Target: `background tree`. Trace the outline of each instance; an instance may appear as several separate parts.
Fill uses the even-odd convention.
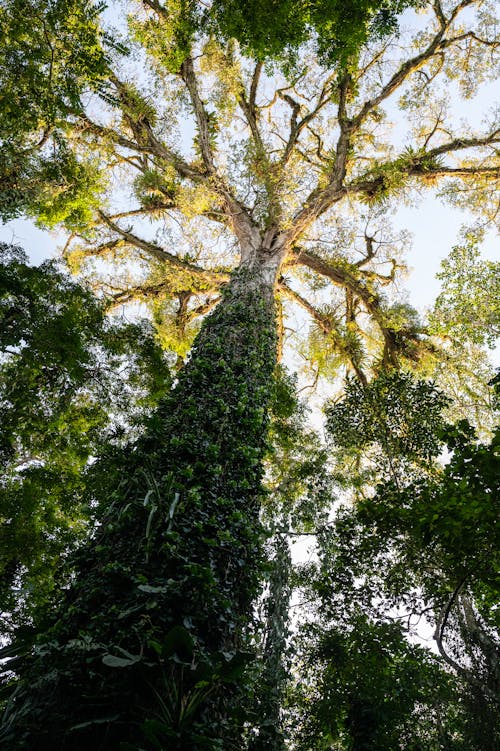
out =
[[[498,336],[500,316],[497,303],[499,267],[498,263],[481,259],[479,250],[482,232],[469,230],[464,230],[462,244],[455,246],[443,261],[438,276],[443,286],[428,317],[429,332],[440,338],[443,343],[441,362],[437,365],[434,375],[440,386],[451,399],[446,415],[448,420],[455,422],[466,417],[476,428],[483,439],[488,439],[495,426],[494,391],[487,386],[492,377],[491,365],[484,347],[494,348]]]
[[[405,749],[432,751],[443,748],[458,750],[467,747],[459,739],[464,720],[460,713],[458,697],[451,679],[439,666],[439,661],[426,649],[409,643],[403,629],[395,622],[375,621],[359,612],[357,616],[333,623],[326,621],[308,631],[306,653],[302,654],[301,677],[293,692],[296,749],[349,749],[353,751],[397,751]]]
[[[302,718],[304,748],[319,747],[335,739],[340,748],[495,748],[498,743],[495,718],[498,701],[498,643],[495,520],[499,503],[493,477],[498,473],[497,432],[489,444],[481,444],[466,421],[443,430],[440,414],[445,402],[434,387],[395,375],[379,378],[372,382],[364,394],[356,393],[356,384],[349,385],[344,401],[330,407],[328,425],[338,446],[345,446],[351,459],[355,444],[359,455],[366,454],[366,447],[377,444],[377,456],[384,455],[376,474],[359,473],[352,483],[358,503],[341,505],[333,524],[320,526],[318,573],[305,572],[306,591],[318,610],[312,626],[306,627],[305,682],[297,688],[298,706],[305,701]],[[407,635],[417,636],[423,622],[432,633],[440,659],[408,643]],[[428,461],[440,451],[440,440],[445,440],[452,457],[444,467]],[[386,405],[382,396],[387,395],[396,408],[380,421]],[[408,430],[418,414],[422,434]],[[451,690],[450,669],[457,689]],[[413,400],[413,409],[401,410]]]

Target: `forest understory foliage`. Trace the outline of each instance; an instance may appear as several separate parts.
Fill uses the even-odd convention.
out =
[[[498,220],[498,114],[493,106],[469,122],[456,113],[498,76],[495,7],[487,1],[336,0],[264,2],[173,0],[96,4],[79,0],[0,0],[0,141],[0,214],[3,220],[29,216],[41,227],[65,232],[62,263],[30,267],[20,248],[0,247],[0,455],[4,468],[0,489],[0,579],[3,671],[1,747],[9,750],[236,751],[497,751],[498,671],[498,382],[486,356],[500,330],[498,265],[481,256],[481,242]],[[441,293],[424,317],[401,294],[409,236],[390,227],[394,208],[417,201],[425,190],[467,212],[460,235],[440,269]],[[326,441],[310,421],[305,393],[315,389],[330,395],[323,406]],[[309,539],[315,552],[309,563],[297,563],[293,543]],[[297,380],[283,363],[305,363]]]

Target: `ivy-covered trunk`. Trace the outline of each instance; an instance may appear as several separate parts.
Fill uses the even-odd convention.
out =
[[[78,553],[76,578],[39,636],[36,649],[15,662],[20,680],[10,700],[1,736],[4,751],[97,751],[167,749],[174,751],[238,748],[239,719],[234,717],[241,698],[241,677],[246,659],[245,632],[252,619],[252,604],[259,589],[262,554],[259,512],[263,453],[266,441],[267,405],[275,362],[275,321],[273,288],[278,265],[247,264],[234,274],[219,306],[204,323],[176,386],[154,415],[144,439],[131,450],[108,462],[109,497],[99,498],[102,522],[93,542]]]

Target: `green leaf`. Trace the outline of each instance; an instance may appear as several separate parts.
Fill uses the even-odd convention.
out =
[[[165,657],[176,655],[183,661],[190,663],[194,655],[195,642],[192,636],[188,630],[181,626],[174,626],[167,634],[164,640],[162,652]]]
[[[108,654],[103,656],[102,663],[110,667],[123,668],[135,664],[141,660],[141,656],[137,656],[132,658],[124,658],[115,656],[115,655]]]

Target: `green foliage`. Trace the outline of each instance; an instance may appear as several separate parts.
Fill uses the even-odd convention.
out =
[[[327,453],[319,435],[309,426],[307,410],[297,395],[297,378],[280,365],[276,370],[271,397],[269,443],[265,464],[266,496],[261,515],[270,536],[267,546],[266,595],[262,604],[261,627],[257,633],[258,639],[257,658],[253,666],[254,686],[245,716],[249,726],[247,748],[251,751],[282,751],[288,744],[285,719],[290,671],[294,650],[293,630],[291,619],[291,600],[295,579],[290,540],[313,532],[325,521],[332,494],[332,486]]]
[[[200,15],[200,8],[195,7],[200,4],[202,14],[205,6],[192,0],[169,0],[162,5],[162,13],[158,18],[150,16],[145,22],[129,16],[129,25],[133,38],[147,49],[159,66],[172,73],[178,73],[183,62],[189,54],[198,28],[205,26]]]
[[[151,17],[144,22],[131,18],[129,22],[135,39],[149,49],[155,59],[173,73],[177,73],[189,53],[196,35],[212,34],[224,44],[234,39],[238,41],[244,53],[260,61],[279,61],[289,67],[292,60],[297,60],[298,48],[312,40],[323,63],[330,66],[346,67],[370,37],[383,37],[397,30],[397,17],[406,8],[419,4],[419,0],[357,0],[348,4],[333,0],[310,3],[300,0],[262,1],[216,0],[208,7],[205,3],[186,0],[170,0],[162,4],[158,19]]]
[[[287,644],[290,634],[289,612],[292,589],[292,565],[290,549],[286,534],[276,533],[269,544],[268,583],[268,591],[264,603],[263,626],[259,652],[253,668],[254,678],[250,705],[246,715],[246,720],[250,726],[247,745],[248,751],[285,751],[285,739],[283,729],[283,709],[289,677],[289,659]]]
[[[376,457],[392,462],[426,463],[439,452],[439,432],[444,426],[442,412],[448,403],[448,398],[431,382],[415,379],[409,372],[383,372],[365,386],[353,379],[347,382],[345,393],[339,401],[327,404],[325,411],[327,419],[327,430],[334,446],[359,457],[370,449]]]
[[[236,0],[217,0],[212,4],[210,14],[215,20],[217,29],[224,37],[237,39],[245,52],[260,60],[277,59],[288,60],[296,54],[298,48],[312,37],[321,59],[327,65],[345,67],[357,54],[370,35],[384,36],[397,29],[397,17],[405,8],[416,4],[411,0],[357,0],[348,4],[334,0],[324,0],[310,4],[301,0],[287,0],[283,2],[266,2],[262,0],[243,2]]]
[[[436,276],[442,283],[442,288],[430,317],[431,332],[443,337],[455,339],[460,342],[468,341],[478,345],[487,345],[493,348],[500,333],[500,263],[481,259],[479,243],[480,237],[469,232],[465,238],[465,244],[454,246],[449,256],[441,263],[441,270]]]
[[[415,175],[424,175],[440,168],[443,164],[440,157],[429,156],[420,151],[408,146],[401,155],[388,163],[377,165],[365,175],[363,179],[369,178],[370,188],[366,191],[364,200],[369,204],[386,202],[391,198],[401,193],[402,188],[409,185],[410,181],[408,171]]]
[[[276,371],[270,406],[270,430],[268,451],[266,457],[266,485],[268,493],[263,506],[263,520],[272,532],[291,531],[295,534],[311,533],[325,520],[332,493],[332,480],[328,458],[328,452],[317,432],[309,425],[308,412],[304,403],[300,401],[297,392],[297,379],[280,366]]]
[[[40,161],[36,178],[37,182],[30,185],[30,206],[27,213],[35,217],[38,225],[49,229],[63,223],[69,231],[83,231],[92,225],[94,212],[101,202],[101,195],[104,189],[105,181],[96,161],[82,161],[61,145],[54,159]],[[25,194],[24,199],[29,197]]]
[[[17,153],[14,157],[5,150],[0,167],[2,174],[0,185],[0,216],[5,222],[23,213],[34,218],[39,226],[51,229],[60,224],[65,224],[70,231],[86,231],[93,223],[93,212],[100,205],[105,184],[104,177],[95,160],[78,158],[57,138],[51,152],[25,155]]]
[[[172,176],[165,171],[161,173],[154,170],[144,171],[136,180],[134,186],[137,197],[143,202],[152,206],[157,202],[161,202],[163,205],[170,200],[174,201],[178,187],[175,180],[175,172]]]
[[[302,628],[296,665],[296,679],[289,694],[290,727],[297,749],[424,750],[476,751],[496,748],[498,741],[495,728],[498,633],[498,530],[498,431],[490,444],[480,443],[466,421],[446,427],[441,414],[448,401],[433,385],[395,372],[385,373],[364,388],[353,382],[348,383],[345,398],[327,408],[328,429],[341,459],[347,450],[357,462],[336,463],[333,470],[342,485],[359,489],[356,505],[338,504],[334,519],[318,528],[318,563],[298,571],[303,598],[315,605]],[[419,635],[422,623],[434,628],[440,657],[408,642],[408,635]],[[431,461],[447,445],[449,461],[443,468]],[[366,462],[376,462],[376,472],[365,473]]]
[[[407,509],[399,494],[411,485],[420,518],[413,541],[410,515],[391,524],[400,536],[385,547],[379,541],[385,518],[374,515],[371,531],[356,513],[340,515],[332,538],[324,532],[332,482],[325,453],[314,432],[306,429],[289,385],[277,382],[264,515],[259,519],[262,471],[274,356],[274,324],[270,293],[248,276],[235,274],[216,313],[207,320],[177,386],[149,420],[146,435],[128,446],[117,440],[98,445],[108,415],[100,416],[87,383],[49,430],[43,469],[64,450],[80,474],[95,443],[99,457],[74,488],[63,476],[64,493],[96,510],[95,532],[70,560],[61,580],[67,588],[34,618],[38,636],[31,644],[20,631],[6,670],[4,696],[9,696],[2,739],[7,750],[115,748],[188,750],[241,748],[242,724],[255,748],[283,745],[279,706],[283,695],[290,572],[286,534],[311,533],[321,524],[321,574],[312,587],[332,624],[323,642],[321,696],[312,715],[321,725],[313,740],[320,747],[334,742],[352,748],[451,745],[462,731],[440,738],[438,723],[425,730],[431,695],[442,676],[403,641],[401,630],[382,621],[390,606],[413,605],[423,589],[421,539],[435,556],[441,597],[448,596],[449,572],[455,563],[441,551],[454,535],[450,519],[439,534],[435,501],[455,512],[429,484],[443,400],[434,386],[384,373],[363,389],[351,386],[344,402],[331,408],[328,425],[356,470],[380,453],[369,488],[363,477],[355,479],[367,496],[382,477],[389,510]],[[421,78],[432,91],[434,60],[459,44],[437,37],[428,55],[405,64],[391,48],[367,61],[359,83],[355,64],[364,44],[397,31],[397,14],[414,2],[314,2],[150,2],[129,21],[132,34],[155,68],[156,78],[133,87],[110,69],[109,44],[96,23],[101,7],[48,0],[39,5],[10,0],[2,3],[1,29],[12,44],[0,54],[8,106],[0,168],[0,214],[6,218],[29,212],[47,227],[61,223],[94,242],[98,253],[132,250],[144,271],[149,254],[165,263],[144,296],[166,288],[190,295],[191,289],[208,291],[205,313],[235,258],[227,227],[240,238],[261,234],[262,248],[254,249],[256,262],[282,237],[303,244],[306,261],[315,234],[331,245],[327,213],[343,195],[371,203],[399,195],[413,175],[428,181],[447,164],[434,156],[434,135],[451,154],[465,146],[440,119],[414,135],[426,149],[409,149],[391,162],[389,142],[377,143],[377,124],[393,81]],[[352,366],[363,384],[371,339],[384,346],[383,365],[394,365],[399,352],[416,361],[420,334],[411,311],[396,305],[386,310],[380,288],[391,281],[398,264],[388,255],[377,256],[365,225],[366,254],[349,262],[327,255],[308,261],[336,285],[330,316],[311,307],[339,363]],[[138,205],[128,216],[172,219],[164,237],[180,218],[181,229],[213,219],[224,225],[211,247],[221,252],[220,263],[206,253],[207,241],[171,255],[124,228],[125,211],[99,225],[97,207],[107,171],[129,178]],[[276,554],[268,572],[264,660],[248,668],[247,633],[264,573],[262,520],[275,535]],[[172,136],[178,112],[186,113],[186,96],[196,132],[191,153]],[[167,306],[154,300],[165,339],[181,349],[187,339],[171,329]],[[57,512],[66,502],[53,477],[37,480],[45,510],[46,487]],[[483,613],[488,618],[493,583],[477,580],[473,594]],[[294,75],[267,96],[274,62]],[[251,83],[249,61],[237,57],[235,38],[246,55],[269,63],[263,75],[257,65]],[[111,110],[82,106],[84,91],[98,92]],[[491,177],[488,159],[464,170],[464,175]],[[53,518],[44,523],[66,552],[68,545]],[[465,32],[463,49],[485,46],[475,31]],[[316,53],[324,69],[314,63],[297,71],[300,55]],[[252,705],[257,709],[251,730],[237,708]],[[41,389],[42,415],[51,399],[58,403],[57,390]],[[285,249],[300,264],[300,246]],[[475,138],[478,145],[495,140],[492,134]],[[240,110],[224,131],[224,117]],[[19,502],[9,499],[12,519]],[[44,443],[31,424],[29,435]],[[253,676],[263,690],[248,687]],[[369,518],[368,501],[358,507]],[[332,583],[342,588],[331,598]]]
[[[103,8],[102,4],[72,0],[43,0],[35,3],[30,0],[2,0],[0,8],[0,26],[3,42],[0,53],[2,121],[0,125],[0,137],[9,141],[53,126],[59,118],[80,109],[82,90],[87,86],[97,87],[107,71],[107,57],[102,45],[103,40],[98,24],[98,17]]]
[[[0,487],[0,594],[4,635],[16,623],[27,618],[52,589],[54,573],[62,558],[86,532],[91,512],[84,495],[87,461],[109,440],[119,441],[119,431],[131,430],[135,422],[155,403],[170,385],[170,378],[161,352],[145,322],[132,325],[109,321],[102,306],[89,290],[79,285],[52,261],[37,268],[28,266],[25,254],[18,248],[2,245],[0,251],[0,457],[3,478]],[[122,376],[116,372],[127,364]]]
[[[385,576],[387,591],[391,591],[390,580],[395,582],[394,596],[405,596],[399,588],[407,576],[408,586],[416,575],[425,599],[442,598],[464,579],[470,587],[475,582],[489,603],[493,602],[498,585],[495,561],[498,544],[495,523],[497,502],[496,479],[499,469],[497,429],[490,443],[478,442],[473,428],[465,421],[446,427],[441,416],[448,400],[431,384],[414,380],[407,374],[393,374],[376,380],[365,391],[349,383],[346,398],[328,409],[328,429],[335,441],[346,448],[358,447],[361,452],[375,442],[377,453],[385,455],[390,462],[379,461],[378,485],[372,493],[358,500],[355,509],[340,516],[336,527],[347,535],[360,535],[357,543],[368,561],[374,556],[367,579],[376,587]],[[452,453],[444,468],[430,467],[428,462],[445,447]],[[377,545],[383,553],[386,544],[392,546],[394,559],[389,569],[376,556]],[[396,472],[400,460],[412,459],[412,472]],[[484,617],[493,617],[486,606]],[[350,555],[348,545],[344,565]]]
[[[98,20],[104,5],[76,0],[44,0],[38,3],[27,0],[3,0],[0,6],[0,35],[3,41],[0,51],[0,108],[2,115],[0,126],[0,215],[5,221],[26,212],[37,217],[39,222],[49,227],[66,220],[73,230],[90,223],[90,209],[97,189],[102,187],[99,172],[91,161],[87,164],[76,158],[61,139],[70,120],[82,111],[82,98],[87,90],[104,90],[111,48],[125,50],[100,31]]]

